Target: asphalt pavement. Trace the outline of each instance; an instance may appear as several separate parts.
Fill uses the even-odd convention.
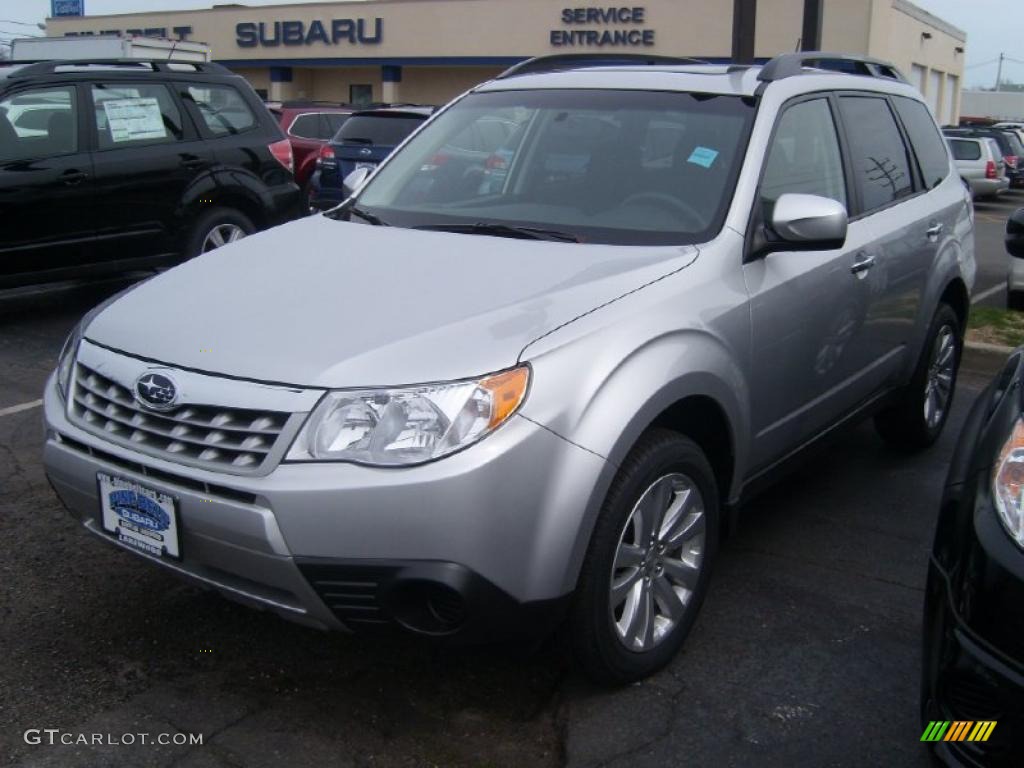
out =
[[[451,650],[399,635],[370,638],[322,634],[243,607],[188,585],[87,534],[70,520],[47,485],[39,460],[42,441],[39,408],[10,409],[36,401],[66,333],[85,311],[118,286],[40,300],[0,313],[0,764],[70,768],[110,765],[167,766],[655,766],[930,765],[921,746],[917,707],[925,568],[945,470],[967,409],[986,381],[986,373],[964,370],[946,433],[938,444],[922,456],[904,457],[886,450],[867,424],[855,428],[744,510],[739,531],[724,544],[706,604],[684,649],[668,669],[643,683],[616,690],[595,689],[567,665],[557,639],[537,648],[491,647]],[[979,293],[997,286],[1006,275],[999,217],[1017,206],[1009,200],[978,208]],[[201,735],[201,744],[81,744],[96,734],[119,741],[139,733]],[[28,729],[39,729],[41,744],[26,743]],[[60,729],[51,746],[43,729]]]
[[[978,255],[978,272],[973,294],[979,304],[986,306],[1006,307],[1006,289],[1007,265],[1004,245],[1005,225],[1008,215],[1017,209],[1024,206],[1024,190],[1015,189],[1006,192],[994,200],[979,200],[975,202],[976,232],[976,247]]]

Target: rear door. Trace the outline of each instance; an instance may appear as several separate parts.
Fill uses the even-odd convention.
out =
[[[939,245],[954,229],[953,209],[963,204],[963,188],[959,182],[943,186],[951,171],[949,154],[925,104],[903,97],[891,99],[879,94],[851,93],[839,97],[859,207],[848,234],[848,246],[856,252],[856,259],[869,265],[861,277],[867,291],[864,336],[866,346],[864,382],[873,388],[898,383],[907,365],[915,363],[919,352],[913,342],[923,308],[922,298]],[[902,126],[907,124],[919,143],[915,150]],[[906,122],[897,116],[897,111],[906,116]]]
[[[88,85],[95,148],[94,157],[97,193],[104,202],[97,220],[97,249],[99,259],[112,262],[165,256],[180,250],[182,202],[196,178],[209,172],[212,162],[210,151],[185,115],[172,89],[165,83],[133,81],[102,81]]]
[[[91,159],[85,145],[80,92],[73,84],[18,88],[0,97],[0,288],[71,276],[90,260],[95,193]]]

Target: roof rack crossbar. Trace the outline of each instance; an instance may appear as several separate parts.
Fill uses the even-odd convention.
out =
[[[556,54],[539,56],[527,59],[514,65],[498,75],[496,79],[504,79],[512,76],[564,70],[592,66],[643,65],[705,65],[710,62],[695,58],[658,55],[630,54]]]
[[[80,68],[99,67],[126,68],[132,65],[148,65],[152,71],[171,72],[180,72],[182,66],[194,66],[196,71],[223,74],[230,73],[223,65],[212,62],[204,62],[179,59],[157,59],[107,58],[105,59],[56,59],[31,62],[9,62],[13,64],[25,64],[16,73],[16,77],[54,73],[60,68]],[[138,66],[138,71],[143,71],[142,66]]]
[[[843,72],[866,76],[893,80],[904,83],[908,82],[898,68],[892,63],[869,57],[853,54],[816,51],[808,51],[796,53],[787,53],[775,57],[762,67],[757,79],[764,82],[771,82],[806,73],[807,68],[815,68]]]

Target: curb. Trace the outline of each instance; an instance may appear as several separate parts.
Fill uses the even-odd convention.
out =
[[[1013,347],[980,342],[966,341],[963,347],[961,367],[976,373],[989,377],[993,376],[1002,368],[1010,354],[1014,351]]]

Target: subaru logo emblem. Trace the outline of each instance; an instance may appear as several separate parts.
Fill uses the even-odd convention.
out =
[[[366,156],[372,155],[372,151],[368,148],[362,148],[360,151],[361,155]]]
[[[143,405],[154,410],[167,410],[175,406],[178,394],[177,388],[173,380],[165,374],[156,372],[146,372],[135,381],[135,397]]]

